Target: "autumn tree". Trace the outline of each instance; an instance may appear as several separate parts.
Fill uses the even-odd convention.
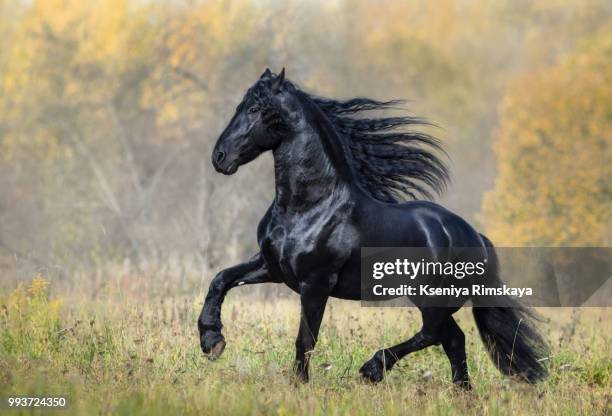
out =
[[[606,31],[586,40],[580,48],[557,65],[534,73],[521,76],[509,85],[508,93],[502,103],[499,133],[495,142],[495,150],[499,172],[494,189],[486,194],[484,201],[484,213],[487,231],[496,244],[520,245],[585,246],[609,245],[612,227],[612,32]]]

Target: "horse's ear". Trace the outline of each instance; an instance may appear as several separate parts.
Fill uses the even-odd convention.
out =
[[[277,92],[279,90],[283,83],[285,78],[285,68],[283,67],[280,73],[274,80],[272,84],[272,90],[273,92]]]
[[[262,75],[261,74],[260,79],[269,78],[270,78],[272,74],[270,69],[268,68],[266,68],[266,69]]]

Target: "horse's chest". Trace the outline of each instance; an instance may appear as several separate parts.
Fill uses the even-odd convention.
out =
[[[262,253],[269,267],[278,272],[287,284],[295,289],[300,281],[307,280],[312,274],[321,275],[334,273],[340,268],[350,253],[352,234],[347,212],[343,210],[326,211],[321,210],[304,213],[300,215],[278,215],[271,218],[261,243]]]

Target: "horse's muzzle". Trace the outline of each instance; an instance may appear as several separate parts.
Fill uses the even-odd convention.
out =
[[[221,166],[213,164],[215,168],[216,171],[225,175],[231,175],[235,173],[238,169],[239,166],[237,162],[232,162],[226,166]]]
[[[221,151],[214,151],[212,158],[212,164],[216,171],[226,175],[231,175],[235,173],[238,169],[239,165],[237,161],[233,161],[228,164],[225,152]]]

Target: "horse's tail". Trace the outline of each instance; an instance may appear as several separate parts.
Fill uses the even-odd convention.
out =
[[[533,324],[535,317],[531,311],[517,301],[509,297],[497,299],[502,306],[478,307],[478,296],[474,300],[473,313],[479,332],[493,362],[502,373],[506,375],[517,376],[525,381],[532,383],[547,377],[547,369],[543,362],[548,356],[548,346]],[[483,235],[481,235],[487,247],[489,279],[490,283],[501,283],[499,276],[499,265],[493,244]]]

